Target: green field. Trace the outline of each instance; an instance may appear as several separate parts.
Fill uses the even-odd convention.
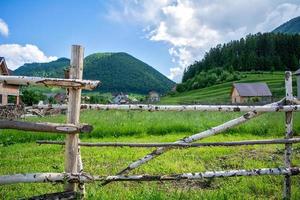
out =
[[[230,94],[233,82],[228,82],[226,83],[220,84],[209,87],[194,90],[167,96],[161,98],[160,104],[195,104],[200,103],[205,104],[220,103],[218,104],[227,103],[231,103]],[[251,72],[242,72],[242,77],[238,82],[266,82],[269,86],[275,100],[284,97],[285,92],[284,79],[284,72]],[[295,84],[295,77],[294,79],[294,86]],[[295,92],[296,91],[296,87],[294,87]]]
[[[92,124],[94,128],[92,133],[81,137],[82,141],[99,142],[109,141],[128,142],[172,142],[184,137],[210,128],[242,114],[243,113],[213,113],[191,112],[164,112],[112,111],[84,111],[81,115],[81,122]],[[102,188],[98,183],[87,184],[87,199],[282,199],[283,176],[262,176],[260,177],[241,177],[198,181],[154,182],[126,182],[112,183]],[[264,145],[262,146],[226,147],[216,147],[194,148],[170,151],[145,165],[133,171],[132,174],[168,174],[188,172],[199,172],[215,170],[246,169],[283,166],[284,145]],[[64,147],[51,145],[38,145],[34,142],[38,139],[45,139],[62,140],[65,136],[53,134],[32,133],[8,130],[0,130],[0,175],[20,173],[47,172],[62,172],[64,168]],[[131,162],[151,152],[154,148],[94,148],[82,147],[82,155],[85,171],[96,175],[112,175],[125,167]],[[251,139],[278,138],[284,138],[284,113],[269,113],[254,119],[248,123],[236,127],[216,136],[208,138],[201,141],[231,141]],[[19,184],[0,186],[0,199],[13,199],[47,193],[61,191],[63,185],[55,184]],[[64,122],[66,116],[57,116],[42,118],[29,118],[28,121],[39,121]],[[300,199],[300,181],[299,177],[293,177],[293,199]],[[294,148],[293,166],[300,166],[300,145],[296,144]],[[300,129],[300,114],[295,114],[294,134],[299,135]]]

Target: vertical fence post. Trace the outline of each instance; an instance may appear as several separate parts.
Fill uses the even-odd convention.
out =
[[[292,74],[290,71],[286,71],[288,72],[285,72],[285,79],[286,99],[286,103],[287,105],[291,104],[293,99],[292,82]],[[293,137],[293,112],[286,112],[285,115],[285,127],[286,133],[285,138],[288,139]],[[283,199],[290,199],[291,197],[291,176],[287,175],[284,178],[284,190]],[[292,144],[286,144],[285,147],[285,153],[284,155],[285,165],[286,169],[291,167],[292,155]]]
[[[78,173],[78,165],[80,152],[78,142],[79,144],[79,134],[69,134],[66,136],[65,155],[65,172],[70,173]],[[80,112],[81,96],[81,89],[71,88],[69,90],[68,106],[67,117],[67,123],[78,125],[79,123]],[[83,69],[83,64],[84,50],[82,46],[76,45],[72,45],[71,56],[70,71],[70,75],[69,73],[71,79],[82,79]],[[66,191],[76,191],[76,183],[67,183],[65,187]]]

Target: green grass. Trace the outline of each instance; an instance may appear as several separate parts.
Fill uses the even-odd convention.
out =
[[[228,82],[226,83],[220,84],[200,89],[193,90],[181,93],[176,94],[171,96],[166,96],[161,98],[160,104],[188,104],[203,103],[207,104],[218,103],[231,103],[230,94],[233,82]],[[269,86],[275,100],[281,98],[285,95],[284,80],[284,72],[267,72],[255,73],[244,72],[240,73],[244,76],[241,80],[235,82],[266,82]],[[296,89],[296,87],[293,88]]]
[[[240,115],[242,113],[211,113],[189,112],[149,112],[105,111],[84,111],[81,115],[81,121],[94,125],[93,133],[81,137],[82,141],[97,142],[111,141],[126,142],[171,142],[214,126]],[[159,182],[125,182],[113,183],[102,188],[96,183],[87,184],[87,199],[281,199],[283,176],[263,176],[261,177],[242,177],[195,181]],[[167,174],[213,170],[246,169],[283,166],[283,145],[268,145],[260,146],[233,147],[216,147],[194,148],[179,150],[173,150],[133,171],[132,174]],[[0,130],[0,137],[0,175],[8,174],[38,172],[62,172],[64,168],[64,147],[51,145],[35,145],[35,139],[64,139],[63,135],[36,133],[27,133],[11,130]],[[154,148],[92,148],[82,147],[82,155],[85,171],[99,175],[112,175],[132,162],[150,152]],[[261,116],[251,121],[216,136],[205,139],[202,141],[231,141],[251,139],[280,138],[284,137],[284,113],[269,113]],[[19,184],[0,186],[0,199],[12,199],[59,191],[63,190],[62,185],[40,184]],[[65,122],[65,116],[57,116],[42,118],[30,118],[26,120],[33,121]],[[300,199],[300,179],[293,176],[293,199]],[[300,145],[296,144],[294,150],[293,166],[300,166]],[[300,114],[296,113],[294,120],[294,128],[296,136],[300,131]]]

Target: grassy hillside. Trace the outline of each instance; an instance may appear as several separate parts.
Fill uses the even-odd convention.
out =
[[[295,18],[294,18],[285,23],[281,25],[272,31],[275,33],[282,33],[293,34],[300,33],[300,16]]]
[[[189,91],[175,94],[176,95],[169,95],[162,98],[160,104],[193,104],[197,103],[208,104],[213,104],[220,103],[218,104],[226,103],[230,103],[230,93],[232,86],[232,82],[228,82],[226,83],[220,84],[209,87]],[[284,72],[273,72],[275,73],[267,72],[254,73],[246,72],[242,72],[242,77],[238,82],[266,82],[270,88],[272,93],[275,100],[284,97],[285,93],[284,82]],[[294,81],[294,89],[296,92],[296,84]]]
[[[94,129],[91,134],[81,134],[81,142],[172,142],[184,137],[207,129],[241,115],[241,113],[214,113],[192,112],[159,112],[97,111],[82,111],[81,122],[93,125]],[[133,199],[137,200],[190,199],[222,199],[226,200],[249,199],[282,199],[282,192],[283,176],[263,176],[257,177],[216,178],[211,180],[164,182],[123,182],[113,183],[101,188],[98,183],[86,184],[87,199]],[[216,170],[247,169],[283,166],[284,145],[257,145],[255,146],[225,147],[209,147],[172,150],[151,161],[147,164],[135,170],[130,174],[149,174],[153,175],[192,172],[199,172]],[[19,131],[1,129],[0,134],[0,175],[20,173],[49,172],[64,172],[64,148],[56,145],[37,145],[34,140],[43,139],[63,140],[65,136],[61,134],[26,133]],[[151,152],[153,148],[95,148],[82,147],[81,149],[85,172],[89,172],[95,175],[113,175],[133,161]],[[204,142],[250,140],[272,138],[283,138],[284,130],[284,113],[268,113],[239,126],[229,130],[224,133],[202,140]],[[0,187],[0,199],[15,199],[24,198],[40,194],[62,191],[64,187],[60,184],[29,183],[5,185]],[[300,183],[298,177],[293,177],[292,199],[300,199]],[[294,144],[293,166],[300,166],[300,144]],[[61,122],[65,121],[65,116],[26,119],[32,121],[42,121]],[[296,112],[294,120],[295,137],[299,135],[300,128],[300,115]]]
[[[174,86],[174,82],[170,80],[163,75],[152,67],[141,61],[126,53],[113,53],[104,55],[100,53],[96,53],[88,56],[85,59],[85,64],[84,77],[88,79],[96,79],[101,80],[102,84],[99,90],[106,92],[122,92],[141,93],[145,94],[152,90],[158,91],[160,93],[166,93]]]
[[[108,92],[119,92],[138,93],[145,94],[152,90],[158,91],[160,93],[166,93],[176,84],[163,75],[152,67],[141,61],[126,53],[96,53],[86,57],[84,61],[84,73],[83,75],[84,79],[99,80],[102,82],[101,86],[95,91]],[[14,71],[14,75],[38,76],[51,77],[64,77],[64,69],[68,67],[70,62],[69,59],[61,58],[56,61],[45,63],[38,63],[26,64]]]

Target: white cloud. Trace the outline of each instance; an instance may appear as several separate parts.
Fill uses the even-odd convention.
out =
[[[3,19],[0,18],[0,34],[2,34],[2,35],[7,37],[9,33],[9,29],[8,26]]]
[[[257,25],[256,30],[259,31],[263,32],[267,32],[274,29],[280,25],[286,22],[295,17],[300,16],[300,5],[292,4],[288,3],[284,3],[279,5],[271,12],[266,16],[265,21],[264,21]]]
[[[221,0],[165,0],[161,1],[157,0],[138,0],[134,1],[124,0],[120,7],[116,8],[111,8],[109,12],[111,17],[122,21],[126,20],[141,23],[145,28],[144,30],[149,40],[167,43],[171,46],[169,52],[175,67],[170,69],[170,73],[169,77],[176,81],[180,80],[184,68],[203,57],[206,51],[218,44],[241,38],[251,33],[271,31],[284,22],[292,18],[300,15],[300,2],[296,0],[246,0]]]
[[[19,67],[25,63],[40,62],[47,62],[52,61],[57,59],[57,57],[53,56],[46,56],[37,46],[29,44],[22,46],[18,44],[4,44],[0,45],[0,56],[4,57],[7,63],[8,67],[9,68],[13,70],[14,70]]]

